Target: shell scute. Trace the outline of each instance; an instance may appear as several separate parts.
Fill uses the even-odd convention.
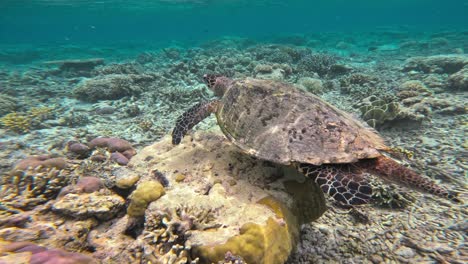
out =
[[[254,156],[275,162],[285,164],[300,162],[318,165],[326,163],[348,163],[367,158],[374,158],[381,155],[379,151],[387,149],[382,138],[376,133],[348,114],[338,109],[312,94],[297,89],[291,85],[280,82],[268,80],[247,79],[240,81],[236,81],[228,88],[217,113],[218,123],[225,134],[232,142],[245,151],[255,150]]]

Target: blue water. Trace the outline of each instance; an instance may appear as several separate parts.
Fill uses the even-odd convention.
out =
[[[128,1],[94,0],[0,0],[0,44],[43,44],[66,43],[70,44],[83,43],[148,42],[165,44],[176,41],[187,43],[203,41],[224,36],[234,36],[256,38],[287,34],[302,34],[331,31],[374,31],[383,29],[424,31],[447,30],[468,30],[468,0],[390,0],[386,1],[366,0],[329,0],[313,1],[295,0],[285,1],[185,0],[152,0]]]

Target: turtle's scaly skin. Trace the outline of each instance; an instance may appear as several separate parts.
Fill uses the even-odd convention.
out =
[[[364,173],[371,172],[380,176],[386,180],[458,201],[455,195],[428,179],[405,167],[394,160],[383,155],[382,152],[390,151],[376,131],[312,94],[299,90],[288,84],[271,80],[248,79],[235,81],[222,76],[207,75],[203,76],[208,85],[222,99],[198,104],[191,108],[179,118],[173,131],[173,143],[177,145],[188,130],[212,113],[216,113],[218,123],[226,137],[245,152],[258,158],[286,165],[293,165],[307,176],[313,178],[323,191],[339,201],[349,204],[362,204],[369,201],[372,191]]]

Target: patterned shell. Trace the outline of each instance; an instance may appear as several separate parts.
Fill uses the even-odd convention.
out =
[[[326,163],[351,163],[359,159],[374,158],[382,155],[378,151],[388,149],[383,140],[377,133],[348,114],[336,108],[314,95],[298,89],[291,85],[276,81],[249,79],[234,81],[223,96],[221,105],[216,113],[219,124],[224,133],[231,141],[245,152],[262,159],[284,164],[289,164],[296,162],[318,165]]]

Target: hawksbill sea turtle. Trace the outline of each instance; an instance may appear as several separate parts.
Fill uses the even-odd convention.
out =
[[[234,80],[218,75],[203,75],[207,85],[219,99],[198,103],[189,109],[177,119],[172,135],[172,144],[178,145],[188,131],[212,113],[216,114],[218,124],[226,137],[244,152],[257,158],[285,165],[293,165],[301,172],[315,181],[323,191],[336,200],[350,205],[365,204],[371,199],[372,188],[365,173],[370,173],[382,179],[453,200],[458,201],[456,193],[449,191],[431,180],[402,165],[387,155],[391,150],[377,132],[351,116],[310,93],[297,89],[292,85],[277,81],[248,78],[240,80]]]

